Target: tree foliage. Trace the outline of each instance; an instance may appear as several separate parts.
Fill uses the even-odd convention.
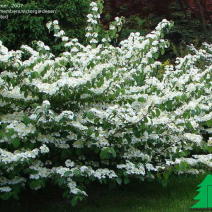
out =
[[[30,13],[22,14],[8,14],[9,18],[6,20],[1,20],[0,27],[1,31],[0,38],[4,44],[10,49],[19,49],[22,44],[26,44],[31,45],[33,40],[41,40],[50,46],[51,46],[54,53],[61,51],[61,44],[54,41],[49,35],[49,33],[45,26],[47,22],[55,19],[60,20],[60,23],[65,30],[68,36],[73,38],[77,37],[82,43],[84,40],[85,29],[86,23],[86,14],[88,13],[89,5],[90,0],[68,0],[64,1],[48,0],[39,0],[35,1],[31,0],[30,1],[20,0],[16,1],[12,0],[6,0],[3,5],[7,5],[8,6],[0,9],[3,10],[30,10],[55,10],[55,13],[50,13],[28,14]]]

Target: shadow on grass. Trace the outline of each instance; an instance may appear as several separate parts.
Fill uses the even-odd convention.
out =
[[[53,187],[49,187],[42,191],[24,191],[19,201],[10,200],[8,201],[0,201],[0,212],[8,212],[12,211],[19,212],[80,212],[151,212],[191,212],[195,210],[189,209],[195,202],[193,199],[196,194],[197,185],[203,180],[204,176],[177,176],[171,178],[166,188],[155,182],[137,182],[135,181],[130,184],[123,186],[119,186],[111,190],[105,185],[90,185],[88,189],[88,198],[78,204],[75,208],[71,207],[67,200],[62,199],[62,191]]]

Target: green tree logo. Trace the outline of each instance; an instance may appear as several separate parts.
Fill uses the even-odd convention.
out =
[[[201,184],[198,185],[199,189],[197,190],[199,193],[194,199],[194,200],[198,200],[200,201],[195,204],[190,208],[201,209],[207,209],[211,208],[212,210],[212,175],[207,175]]]

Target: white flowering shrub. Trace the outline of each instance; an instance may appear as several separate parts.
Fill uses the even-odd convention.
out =
[[[102,183],[115,182],[119,184],[128,182],[130,178],[149,179],[160,177],[171,170],[175,173],[198,173],[212,169],[212,156],[210,146],[201,138],[202,122],[211,122],[212,114],[211,78],[212,64],[212,45],[204,44],[204,49],[198,50],[191,46],[192,53],[182,58],[177,58],[176,64],[165,66],[156,60],[165,50],[168,46],[168,41],[163,39],[164,35],[171,27],[172,23],[164,20],[149,34],[144,37],[137,33],[132,33],[127,40],[123,40],[118,47],[110,46],[110,41],[115,38],[123,22],[123,18],[116,18],[105,34],[105,38],[98,40],[99,24],[100,13],[102,8],[101,2],[92,2],[91,7],[91,12],[88,16],[88,25],[86,34],[88,45],[84,46],[79,43],[77,39],[67,37],[56,21],[47,24],[48,29],[54,31],[54,35],[64,43],[64,51],[58,57],[52,54],[49,47],[39,40],[36,44],[38,48],[34,48],[24,45],[17,51],[10,51],[0,42],[0,68],[2,72],[0,76],[0,197],[6,199],[13,197],[17,197],[22,188],[29,187],[36,190],[44,187],[47,182],[53,182],[66,190],[64,195],[73,197],[72,204],[87,195],[84,189],[87,183],[98,181]],[[160,69],[165,69],[163,76],[159,79],[157,74]]]

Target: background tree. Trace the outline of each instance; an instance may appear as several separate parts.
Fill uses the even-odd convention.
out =
[[[59,1],[55,0],[39,0],[35,1],[31,0],[26,1],[24,0],[5,0],[3,5],[9,5],[5,8],[1,8],[1,10],[5,10],[9,9],[16,10],[39,10],[37,9],[46,10],[55,10],[56,12],[52,14],[9,14],[8,20],[0,20],[0,40],[10,49],[18,49],[22,43],[26,44],[31,45],[32,41],[37,40],[41,40],[50,46],[51,46],[53,53],[58,53],[61,49],[61,44],[55,40],[50,36],[48,31],[45,26],[46,22],[56,19],[60,21],[60,25],[65,29],[68,36],[71,37],[78,38],[82,42],[86,41],[84,35],[85,33],[86,19],[86,15],[88,11],[90,0],[63,0]],[[12,5],[18,4],[16,3],[23,4],[23,6],[19,8],[13,8]]]

